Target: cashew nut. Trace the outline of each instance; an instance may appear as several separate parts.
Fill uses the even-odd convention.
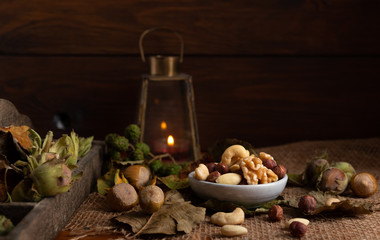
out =
[[[202,164],[198,164],[200,165],[195,169],[194,178],[200,180],[204,180],[202,181],[206,180],[209,174],[209,171],[206,165]]]
[[[232,225],[241,224],[244,222],[245,216],[244,212],[241,208],[237,208],[232,212],[228,213],[222,212],[218,212],[212,215],[210,221],[212,222],[210,223],[216,224],[221,226],[226,225]]]
[[[330,206],[334,203],[336,203],[340,202],[340,200],[336,198],[330,198],[326,200],[325,204],[326,206]]]
[[[221,163],[224,163],[230,166],[234,164],[240,160],[250,155],[249,151],[244,148],[243,146],[239,145],[232,145],[225,150],[223,154],[222,153]]]
[[[248,233],[248,229],[242,226],[234,225],[224,225],[221,229],[221,234],[225,236],[231,237],[234,236],[238,236],[243,235]]]
[[[235,173],[227,173],[218,177],[215,181],[217,183],[222,184],[237,185],[241,182],[242,178],[243,177],[239,174]]]

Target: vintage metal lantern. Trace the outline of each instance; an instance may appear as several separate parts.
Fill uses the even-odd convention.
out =
[[[190,161],[199,159],[200,155],[200,149],[194,101],[194,94],[191,75],[180,73],[180,65],[183,60],[184,43],[182,37],[175,31],[165,28],[152,28],[143,32],[140,38],[139,44],[142,61],[148,65],[149,69],[149,74],[143,74],[139,107],[138,122],[141,127],[142,135],[142,141],[148,144],[151,148],[151,152],[155,154],[169,153],[178,161]],[[180,44],[180,51],[179,56],[165,56],[159,55],[149,56],[146,61],[143,46],[143,39],[149,33],[157,30],[164,31],[168,31],[174,34],[178,37]]]

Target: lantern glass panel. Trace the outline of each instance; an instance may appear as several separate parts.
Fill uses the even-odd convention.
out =
[[[165,153],[169,153],[178,161],[191,161],[199,158],[199,143],[195,115],[194,100],[192,82],[191,76],[186,74],[179,74],[172,76],[143,75],[143,80],[140,104],[139,120],[143,133],[142,140],[151,147],[151,152],[156,155]],[[169,141],[174,139],[174,143]],[[172,139],[169,139],[170,135]]]

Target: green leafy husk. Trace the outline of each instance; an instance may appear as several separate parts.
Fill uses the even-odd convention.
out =
[[[3,236],[7,235],[13,230],[14,226],[11,220],[4,215],[0,215],[0,235]]]
[[[84,156],[91,150],[92,144],[94,137],[92,136],[90,137],[85,138],[83,137],[79,137],[79,145],[78,156],[79,158]]]
[[[115,181],[115,175],[117,172],[115,168],[111,168],[110,170],[101,177],[97,179],[97,189],[100,194],[105,195],[106,195],[108,189],[112,188],[115,184],[114,179]]]
[[[297,186],[303,187],[307,186],[310,187],[315,188],[318,180],[320,176],[325,169],[329,168],[330,165],[327,159],[328,159],[328,155],[326,151],[321,152],[323,153],[317,153],[311,160],[307,161],[307,164],[303,172],[299,174],[290,173],[286,174],[288,175],[288,183]]]

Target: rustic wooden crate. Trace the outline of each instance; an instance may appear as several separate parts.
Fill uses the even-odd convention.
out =
[[[16,227],[6,236],[0,236],[0,240],[13,240],[36,239],[42,240],[53,239],[67,223],[71,217],[88,195],[96,186],[96,180],[101,174],[102,159],[104,150],[104,144],[99,141],[94,141],[92,148],[89,153],[78,162],[78,167],[74,172],[82,171],[83,173],[81,180],[74,183],[69,192],[55,196],[56,197],[46,198],[37,203],[32,203],[28,202],[22,203],[6,203],[0,204],[0,213],[10,218]]]

